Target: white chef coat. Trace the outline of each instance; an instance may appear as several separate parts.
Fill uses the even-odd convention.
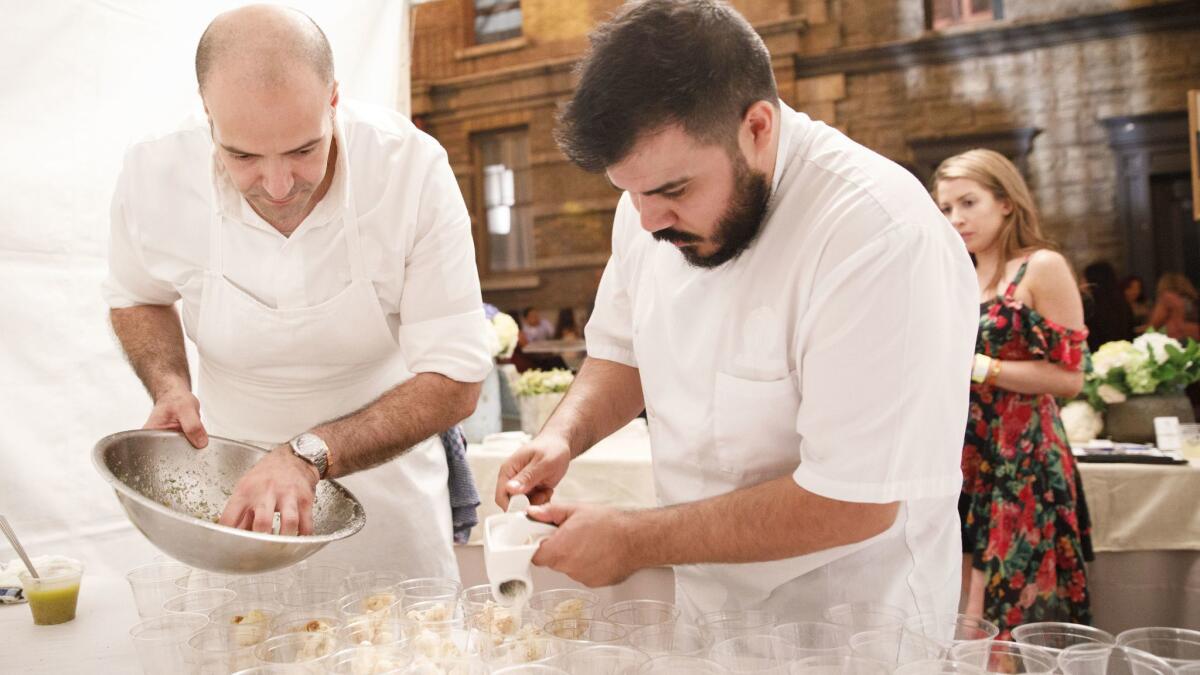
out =
[[[819,618],[824,607],[851,601],[886,602],[911,612],[955,612],[958,601],[961,553],[956,499],[961,487],[960,458],[968,404],[969,367],[978,321],[976,276],[963,243],[916,179],[897,165],[784,105],[770,210],[757,240],[739,257],[715,270],[690,267],[672,244],[657,242],[644,230],[628,193],[622,196],[615,215],[612,249],[586,333],[589,356],[638,367],[646,403],[658,500],[667,505],[703,499],[786,475],[811,492],[839,501],[902,504],[892,528],[864,542],[779,561],[731,565],[677,566],[677,599],[688,613],[762,607],[789,621]]]
[[[113,202],[110,271],[102,290],[111,307],[181,302],[185,331],[198,347],[197,393],[208,432],[270,447],[324,421],[355,411],[418,372],[436,372],[462,382],[481,381],[491,368],[468,215],[443,149],[396,112],[343,102],[334,121],[338,155],[329,191],[289,238],[281,235],[250,208],[216,158],[207,123],[196,119],[174,132],[136,144],[129,151]],[[397,567],[411,576],[457,576],[451,542],[446,457],[436,436],[418,444],[407,454],[372,470],[342,479],[368,509],[367,529],[349,541],[332,545],[318,556],[361,567]]]

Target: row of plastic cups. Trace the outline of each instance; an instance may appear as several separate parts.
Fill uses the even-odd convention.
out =
[[[229,589],[238,592],[240,598],[251,600],[259,599],[281,601],[285,604],[299,606],[335,601],[352,592],[388,589],[419,580],[409,580],[399,573],[384,571],[371,571],[356,573],[338,566],[301,564],[281,571],[248,576],[219,574],[195,569],[174,561],[156,561],[131,570],[126,576],[132,590],[139,616],[147,618],[165,613],[164,605],[167,600],[187,592],[214,589]],[[453,596],[462,589],[457,581],[440,579],[453,585]],[[419,582],[415,591],[418,595],[421,590]]]

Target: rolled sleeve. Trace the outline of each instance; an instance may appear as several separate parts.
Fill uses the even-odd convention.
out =
[[[960,459],[968,405],[969,368],[978,322],[974,277],[965,253],[932,227],[900,225],[890,228],[833,270],[812,296],[819,299],[801,321],[797,351],[803,397],[797,417],[797,430],[801,436],[801,463],[793,475],[797,484],[812,492],[843,501],[879,503],[955,495],[961,488]]]
[[[613,229],[612,254],[605,268],[597,293],[594,310],[585,328],[588,357],[612,361],[637,368],[637,361],[633,344],[632,327],[632,304],[627,280],[632,271],[626,267],[628,263],[623,251],[628,241],[624,224],[631,208],[626,194],[619,203]]]
[[[478,382],[484,379],[492,367],[475,258],[469,215],[443,150],[429,172],[422,190],[417,227],[412,246],[405,260],[398,338],[411,372],[436,372],[460,382]]]
[[[147,266],[138,233],[138,225],[129,206],[129,186],[133,169],[128,155],[115,191],[110,210],[110,237],[108,257],[109,265],[108,274],[101,285],[101,295],[110,308],[117,309],[141,305],[171,305],[181,297],[173,285],[166,281],[152,276]]]

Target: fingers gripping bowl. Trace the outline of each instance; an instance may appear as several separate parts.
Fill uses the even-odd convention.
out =
[[[288,536],[251,532],[215,524],[238,479],[266,453],[251,445],[211,436],[207,447],[197,451],[180,432],[141,430],[116,433],[99,440],[93,451],[93,461],[100,474],[109,482],[131,522],[158,548],[187,565],[215,572],[247,574],[278,569],[307,558],[328,544],[355,534],[365,525],[365,513],[360,503],[348,490],[332,480],[318,482],[313,510],[313,536]]]

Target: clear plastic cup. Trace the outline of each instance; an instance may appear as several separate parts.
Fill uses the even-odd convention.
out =
[[[1103,630],[1079,624],[1056,622],[1038,622],[1018,626],[1012,629],[1012,640],[1019,643],[1032,645],[1044,648],[1056,656],[1063,650],[1074,645],[1091,643],[1102,644],[1115,644],[1115,639],[1113,635]]]
[[[518,665],[508,666],[493,670],[491,675],[570,675],[567,671],[549,665],[539,664],[520,664]]]
[[[514,635],[523,623],[529,623],[531,618],[540,614],[526,607],[517,615],[515,608],[501,606],[493,600],[489,583],[466,588],[460,596],[459,604],[462,609],[463,619],[468,628],[481,630],[488,633],[496,633],[502,635]],[[539,621],[535,625],[541,625],[545,621]]]
[[[618,675],[636,672],[637,668],[648,660],[648,655],[630,647],[615,645],[596,645],[575,650],[560,657],[559,664],[565,670],[573,675]]]
[[[436,577],[410,579],[397,583],[396,588],[403,592],[404,607],[417,603],[435,601],[444,603],[453,611],[457,605],[458,598],[462,590],[462,584],[455,579]]]
[[[178,562],[154,562],[135,568],[126,574],[126,578],[131,587],[139,617],[145,619],[160,616],[165,613],[163,606],[165,601],[179,594],[175,581],[189,574],[190,568]]]
[[[406,576],[397,572],[373,570],[349,574],[339,584],[339,588],[345,596],[353,593],[393,591],[397,585],[406,580]]]
[[[403,617],[402,606],[402,593],[396,589],[377,592],[369,591],[350,593],[337,601],[337,613],[345,620],[360,616],[371,615],[380,615],[398,619]]]
[[[947,649],[958,643],[973,640],[992,640],[999,634],[999,628],[991,622],[984,619],[963,614],[949,614],[927,613],[910,617],[903,622],[904,630],[936,642]]]
[[[261,664],[241,671],[237,671],[234,675],[321,675],[323,672],[319,662],[313,662],[302,664]]]
[[[1147,627],[1124,631],[1116,636],[1116,644],[1134,648],[1158,656],[1177,668],[1200,662],[1200,631],[1179,628],[1163,627]]]
[[[736,637],[714,644],[710,652],[710,658],[722,666],[736,673],[759,673],[763,674],[788,673],[788,664],[798,659],[797,649],[790,643],[776,636],[770,635],[749,635]]]
[[[332,675],[380,675],[408,667],[413,659],[411,652],[399,643],[389,645],[375,645],[359,646],[341,650],[326,658],[322,663],[324,671]]]
[[[84,567],[79,561],[62,560],[42,565],[39,569],[39,577],[35,578],[24,568],[17,574],[25,597],[28,602],[35,625],[55,625],[71,621],[75,618]]]
[[[478,654],[483,661],[494,667],[539,663],[549,665],[557,665],[557,658],[566,650],[562,642],[542,632],[524,634],[512,636],[498,635],[476,629],[471,631],[469,641],[472,650]]]
[[[1200,460],[1200,424],[1180,424],[1181,453],[1185,459],[1194,460]]]
[[[624,626],[629,629],[641,626],[675,623],[679,618],[681,613],[679,608],[671,603],[653,600],[638,599],[618,602],[607,606],[601,613],[601,619]]]
[[[403,643],[410,635],[410,624],[403,620],[385,616],[372,616],[368,615],[351,618],[335,631],[342,643],[348,646],[359,646],[372,645],[377,646],[397,644]]]
[[[916,661],[941,659],[945,654],[945,650],[939,643],[907,631],[896,629],[862,631],[854,635],[849,639],[852,655],[881,661],[894,667]]]
[[[414,663],[406,669],[387,674],[389,675],[411,674],[416,675],[429,675],[433,673],[440,673],[448,675],[491,675],[492,671],[488,665],[477,659],[458,657],[460,658],[451,658],[424,660],[418,658],[414,659]]]
[[[195,675],[223,675],[255,666],[257,662],[253,652],[255,644],[242,644],[234,626],[218,626],[211,623],[188,639],[185,654],[185,660],[193,668],[191,672]]]
[[[823,655],[801,658],[791,664],[788,671],[790,675],[890,675],[891,669],[882,662],[849,655]]]
[[[278,579],[250,577],[233,581],[228,584],[227,588],[237,593],[238,600],[244,602],[263,602],[278,603],[283,594],[292,586]]]
[[[188,665],[187,641],[193,636],[209,624],[209,618],[201,614],[171,614],[146,619],[133,626],[130,632],[142,670],[148,675],[158,675],[164,673],[185,672]]]
[[[562,643],[562,651],[570,651],[595,644],[625,644],[627,637],[627,628],[613,622],[590,619],[558,619],[547,623],[543,628],[544,632]]]
[[[716,675],[728,673],[729,671],[716,662],[706,658],[695,656],[671,654],[652,658],[641,665],[637,671],[638,675]]]
[[[314,633],[318,632],[335,633],[345,624],[343,617],[339,615],[318,612],[311,610],[300,609],[282,611],[270,620],[269,627],[271,637],[293,633]]]
[[[847,627],[827,622],[794,622],[778,625],[772,630],[772,634],[792,643],[797,649],[799,658],[806,658],[820,656],[851,656],[849,643],[851,634]]]
[[[628,641],[630,645],[651,657],[673,654],[698,656],[706,654],[714,642],[711,634],[699,628],[680,622],[639,627],[629,632]]]
[[[209,615],[213,624],[229,631],[231,639],[243,646],[251,646],[259,643],[271,636],[270,628],[272,623],[281,613],[280,606],[272,603],[250,602],[236,600],[213,611]]]
[[[1036,646],[1007,641],[982,640],[959,643],[950,649],[947,660],[959,661],[974,665],[990,673],[1008,675],[1022,673],[1050,674],[1055,670],[1056,662],[1055,655],[1049,651]]]
[[[541,616],[542,624],[559,619],[590,619],[597,618],[595,614],[599,603],[599,597],[596,593],[581,589],[551,589],[531,594],[526,607]]]
[[[321,612],[337,612],[341,600],[344,595],[336,585],[315,586],[306,586],[296,585],[286,590],[279,598],[279,603],[287,609],[309,609]]]
[[[239,577],[195,569],[190,569],[189,571],[176,579],[175,584],[179,594],[191,591],[215,588],[227,588],[230,583],[237,581]]]
[[[186,592],[169,599],[163,604],[164,613],[195,613],[209,615],[223,606],[235,601],[237,593],[228,589],[205,589]]]
[[[847,627],[853,633],[870,630],[893,628],[900,628],[907,616],[904,610],[886,604],[870,602],[854,602],[836,605],[828,608],[823,612],[825,620],[835,624]]]
[[[455,613],[454,605],[442,600],[432,600],[409,605],[403,612],[402,618],[409,626],[410,630],[418,633],[424,631],[444,635],[451,631],[464,629],[463,620]],[[370,616],[378,616],[377,612]]]
[[[291,664],[300,664],[314,662],[324,658],[338,650],[339,644],[336,635],[330,632],[309,632],[304,633],[290,633],[269,638],[254,648],[254,654],[260,663]]]
[[[778,618],[774,614],[759,610],[729,610],[706,613],[702,615],[697,623],[700,628],[708,632],[712,637],[714,642],[720,642],[726,639],[743,635],[770,634],[772,630],[778,623]]]
[[[1131,647],[1098,643],[1082,643],[1064,649],[1057,657],[1057,665],[1063,675],[1175,675],[1176,671],[1167,661],[1154,655]]]
[[[293,587],[331,587],[342,595],[347,594],[340,587],[353,574],[349,568],[336,565],[313,564],[303,561],[289,569]]]
[[[986,675],[986,671],[981,668],[967,663],[942,659],[936,660],[921,660],[908,663],[899,667],[894,671],[894,675]]]

